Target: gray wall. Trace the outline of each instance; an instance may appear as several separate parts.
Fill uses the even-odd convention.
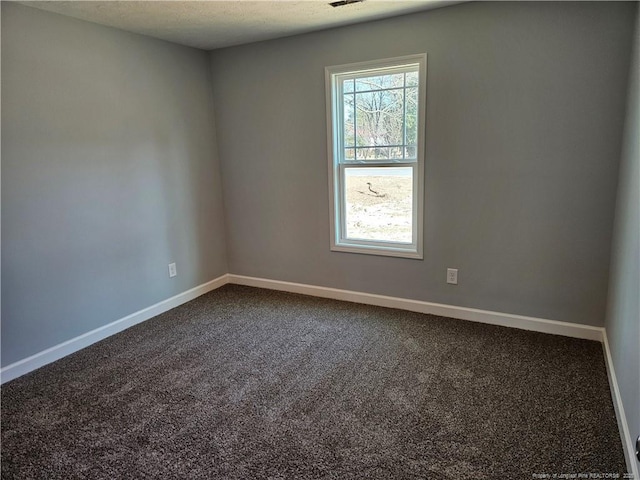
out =
[[[611,274],[609,288],[609,302],[606,326],[613,361],[628,424],[633,441],[640,433],[640,183],[640,8],[637,16],[628,92],[628,102],[621,162],[611,264]]]
[[[2,2],[2,366],[6,365],[156,303],[227,272],[223,219],[208,53],[9,3]],[[178,277],[169,280],[166,264],[177,261]]]
[[[235,273],[602,326],[605,317],[610,247],[635,4],[596,2],[489,3],[481,2],[454,6],[418,14],[212,52],[218,141],[223,181],[230,272]],[[324,76],[325,66],[424,52],[428,54],[425,250],[424,261],[330,252]],[[459,268],[459,286],[445,284],[446,267]]]

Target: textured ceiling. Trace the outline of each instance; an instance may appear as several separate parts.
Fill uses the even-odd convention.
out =
[[[461,2],[437,0],[370,0],[335,8],[327,4],[333,0],[271,1],[267,0],[257,1],[240,0],[212,1],[155,1],[24,1],[19,3],[37,8],[182,44],[207,50],[286,36],[430,9]]]

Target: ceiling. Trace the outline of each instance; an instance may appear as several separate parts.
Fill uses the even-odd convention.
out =
[[[263,0],[259,1],[241,0],[216,0],[184,1],[149,0],[143,1],[21,1],[22,4],[84,20],[162,39],[180,44],[208,50],[287,36],[344,25],[362,22],[436,8],[460,2],[444,0],[368,0],[335,8],[329,5],[330,0]]]

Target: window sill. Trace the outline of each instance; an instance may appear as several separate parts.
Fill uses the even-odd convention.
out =
[[[417,251],[413,249],[405,249],[398,247],[385,247],[360,245],[342,244],[331,245],[331,251],[349,253],[364,254],[380,256],[387,256],[411,259],[421,260],[423,259],[423,255],[421,251]]]

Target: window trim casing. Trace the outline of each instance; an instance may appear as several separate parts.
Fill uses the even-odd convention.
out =
[[[325,81],[328,165],[331,251],[345,252],[418,259],[423,259],[423,228],[424,204],[426,119],[427,53],[396,57],[325,67]],[[342,130],[341,98],[334,94],[337,90],[337,76],[347,73],[357,73],[404,66],[402,65],[418,64],[418,130],[416,163],[371,161],[366,163],[356,161],[347,163],[340,163],[340,153]],[[340,238],[340,234],[345,231],[345,217],[343,197],[344,187],[340,170],[346,166],[365,167],[386,166],[391,163],[400,167],[413,167],[413,194],[412,222],[415,227],[414,242],[405,246],[400,243]]]

